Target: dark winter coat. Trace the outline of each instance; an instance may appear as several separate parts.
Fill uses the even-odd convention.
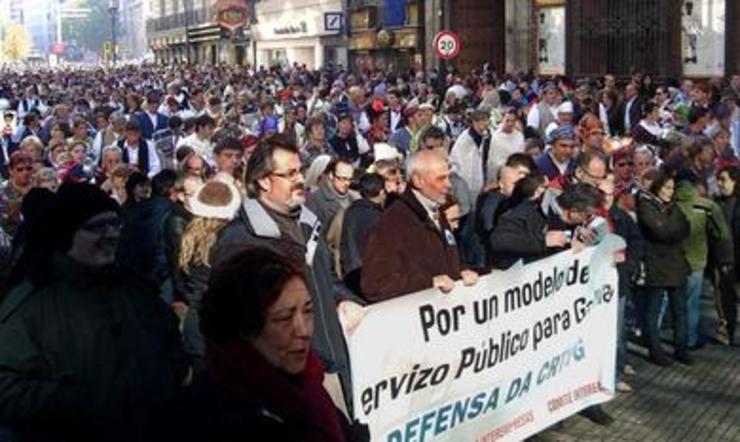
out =
[[[116,259],[119,265],[128,270],[144,276],[159,285],[170,271],[165,245],[165,223],[172,209],[172,202],[163,197],[155,196],[147,200],[133,203],[123,211],[123,226]]]
[[[183,291],[184,301],[188,304],[188,309],[184,321],[182,331],[185,351],[193,360],[197,361],[205,355],[205,341],[200,331],[199,313],[202,303],[203,296],[207,290],[211,269],[209,266],[202,264],[195,265],[191,264],[186,271],[179,270],[179,279],[183,284]]]
[[[29,441],[90,441],[95,440],[126,441],[139,440],[149,414],[173,395],[186,377],[186,365],[174,314],[158,299],[156,287],[132,274],[120,275],[97,268],[86,267],[65,256],[57,255],[52,263],[53,280],[47,285],[34,288],[29,281],[15,288],[0,306],[0,426],[14,427]]]
[[[361,199],[354,202],[345,212],[342,226],[340,252],[342,272],[345,276],[345,282],[350,288],[360,293],[360,274],[363,263],[362,258],[370,231],[377,221],[382,213],[382,207],[366,199]]]
[[[493,229],[488,239],[488,246],[491,252],[492,263],[495,268],[506,269],[521,259],[528,262],[538,259],[548,254],[545,238],[548,227],[548,219],[543,212],[538,201],[526,200],[516,206],[500,217],[498,225]]]
[[[720,197],[715,200],[721,208],[725,216],[731,238],[730,244],[716,251],[723,256],[712,257],[712,263],[715,264],[723,262],[728,263],[731,259],[735,267],[736,280],[740,280],[740,205],[737,201],[737,197],[733,196],[729,197]]]
[[[625,211],[614,205],[609,209],[609,216],[614,228],[614,233],[622,237],[626,241],[625,261],[616,265],[619,277],[619,292],[620,296],[626,296],[630,291],[632,287],[631,281],[635,275],[639,272],[639,268],[644,259],[645,250],[644,239],[636,221]]]
[[[440,216],[441,230],[436,227],[410,188],[384,212],[370,232],[363,257],[361,284],[364,297],[373,302],[377,302],[431,288],[434,276],[446,275],[453,279],[460,279],[461,264],[458,249],[452,232],[444,216]]]
[[[172,210],[166,219],[164,229],[165,251],[167,258],[169,271],[169,275],[173,280],[174,291],[176,299],[181,299],[184,295],[184,282],[179,267],[179,258],[183,233],[188,223],[192,220],[193,216],[181,203],[176,203],[172,206]]]
[[[681,210],[675,203],[665,204],[649,193],[644,192],[639,195],[637,203],[637,212],[638,224],[645,240],[645,255],[646,287],[680,287],[684,285],[689,268],[684,256],[683,247],[683,241],[688,237],[690,226]]]

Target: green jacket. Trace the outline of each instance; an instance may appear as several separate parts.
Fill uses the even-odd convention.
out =
[[[31,440],[83,441],[90,440],[137,440],[147,424],[148,415],[176,392],[185,377],[187,366],[174,316],[159,298],[155,287],[139,281],[135,275],[120,275],[83,266],[66,256],[57,255],[50,270],[53,276],[50,282],[37,288],[26,282],[12,290],[0,305],[0,425],[13,428]]]
[[[708,263],[709,243],[718,243],[728,240],[730,233],[721,208],[713,201],[699,195],[694,185],[686,181],[679,182],[676,198],[677,203],[690,224],[690,234],[683,244],[684,255],[689,265],[691,272],[703,271]]]

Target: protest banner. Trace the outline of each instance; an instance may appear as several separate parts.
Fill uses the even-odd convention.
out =
[[[389,442],[521,440],[591,405],[607,401],[614,397],[616,345],[617,277],[611,254],[624,243],[612,234],[599,247],[592,247],[577,253],[568,251],[525,265],[518,264],[506,271],[498,271],[484,277],[474,287],[465,287],[460,283],[447,295],[431,289],[369,306],[362,321],[352,334],[346,336],[351,362],[355,417],[369,425],[372,440]]]

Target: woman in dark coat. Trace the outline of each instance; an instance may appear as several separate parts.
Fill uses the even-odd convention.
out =
[[[180,400],[173,403],[157,421],[149,440],[198,441],[224,442],[250,440],[269,441],[338,442],[367,440],[366,431],[357,439],[323,387],[324,370],[310,343],[314,327],[312,302],[306,285],[302,262],[263,248],[241,248],[213,268],[201,310],[201,329],[206,340],[206,370]]]
[[[646,318],[648,343],[651,361],[658,365],[667,366],[671,364],[671,360],[667,357],[661,345],[658,325],[660,308],[664,293],[668,294],[673,319],[675,358],[683,363],[690,364],[691,360],[688,353],[687,324],[687,305],[685,289],[685,282],[689,269],[684,257],[682,242],[689,234],[689,224],[678,206],[674,203],[675,185],[674,179],[669,174],[661,173],[652,183],[649,190],[640,194],[637,204],[637,212],[638,224],[645,240],[645,294],[648,298]]]

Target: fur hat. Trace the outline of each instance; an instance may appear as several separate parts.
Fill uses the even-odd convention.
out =
[[[235,185],[224,180],[211,180],[199,188],[189,200],[190,210],[193,215],[205,218],[211,218],[227,220],[233,219],[241,203],[241,198],[238,190]]]

